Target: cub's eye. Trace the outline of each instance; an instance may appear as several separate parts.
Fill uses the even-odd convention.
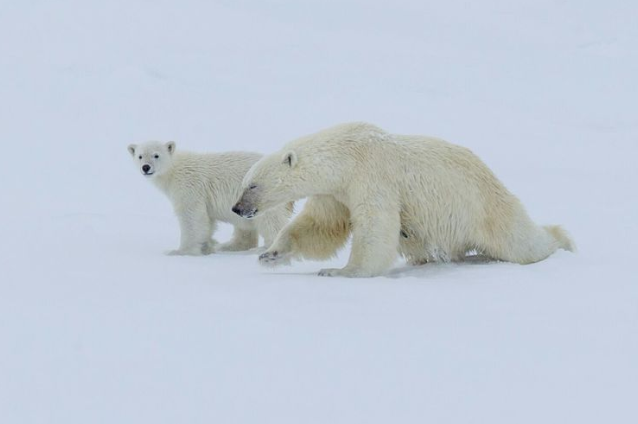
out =
[[[142,159],[142,155],[141,156],[140,154],[139,159]]]
[[[258,186],[255,184],[250,184],[248,188],[251,190],[253,190]]]
[[[156,159],[160,158],[159,157],[159,155],[155,154],[154,157]]]

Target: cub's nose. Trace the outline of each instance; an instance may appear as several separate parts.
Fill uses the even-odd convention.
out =
[[[232,207],[232,212],[233,212],[238,215],[241,216],[242,212],[242,210],[239,203],[238,203]]]
[[[142,166],[142,170],[144,173],[148,173],[149,172],[151,168],[150,165],[146,164]]]

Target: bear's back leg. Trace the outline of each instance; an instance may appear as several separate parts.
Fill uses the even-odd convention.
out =
[[[556,251],[562,245],[548,230],[535,224],[521,207],[511,222],[490,228],[478,243],[480,252],[494,259],[523,264],[535,263],[546,258]]]

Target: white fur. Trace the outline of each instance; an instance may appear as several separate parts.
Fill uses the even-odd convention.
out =
[[[291,214],[291,205],[283,205],[276,207],[254,220],[244,219],[232,212],[231,208],[241,193],[241,183],[244,176],[251,166],[262,156],[256,153],[236,152],[203,154],[176,151],[175,143],[146,142],[142,144],[129,146],[129,150],[142,174],[151,180],[171,201],[180,224],[181,238],[180,248],[169,253],[175,255],[203,255],[219,251],[237,251],[246,250],[256,247],[258,243],[258,235],[262,235],[266,247],[270,246],[276,235],[288,221]],[[235,227],[231,241],[218,246],[212,237],[218,221],[229,223]],[[144,166],[148,167],[145,173]]]
[[[283,229],[273,244],[259,259],[263,265],[286,263],[292,258],[326,259],[334,255],[352,233],[353,240],[351,256],[345,268],[322,270],[319,275],[357,277],[376,276],[387,270],[400,252],[412,265],[435,261],[461,261],[469,251],[475,251],[495,259],[526,264],[542,260],[559,248],[574,250],[573,243],[560,227],[539,227],[531,221],[518,199],[507,190],[481,160],[469,150],[438,139],[421,136],[392,135],[370,124],[354,123],[339,125],[291,142],[279,152],[265,157],[252,167],[244,179],[244,193],[239,203],[247,210],[258,211],[256,216],[278,205],[305,197],[309,199],[303,211]]]

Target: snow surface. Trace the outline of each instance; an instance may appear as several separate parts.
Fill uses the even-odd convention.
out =
[[[638,285],[634,265],[638,235],[637,165],[638,151],[638,4],[624,0],[437,1],[292,0],[216,1],[1,1],[0,6],[0,131],[2,138],[0,227],[2,267],[0,289],[0,423],[634,423],[638,421]],[[473,263],[408,268],[400,263],[386,277],[358,280],[317,278],[318,269],[346,263],[347,249],[332,263],[305,262],[272,271],[258,267],[255,255],[221,254],[203,258],[167,257],[163,253],[177,246],[178,230],[167,200],[140,176],[125,149],[128,143],[151,139],[178,140],[178,147],[201,151],[239,149],[270,152],[294,138],[343,121],[369,120],[391,132],[435,135],[472,148],[522,200],[537,223],[561,223],[574,235],[579,253],[560,252],[539,264]],[[229,237],[229,227],[223,227],[219,239]]]

